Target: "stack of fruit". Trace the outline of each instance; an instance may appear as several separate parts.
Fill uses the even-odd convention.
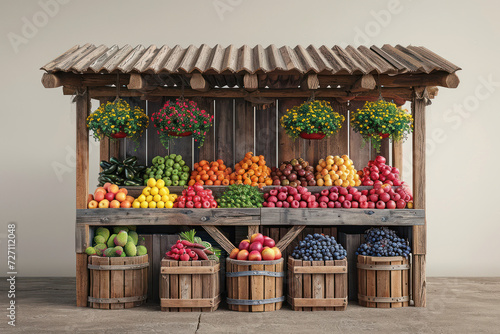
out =
[[[362,207],[360,203],[366,203],[368,200],[367,196],[362,194],[363,192],[354,187],[350,187],[345,188],[340,186],[335,186],[328,189],[325,189],[320,192],[318,199],[320,208],[357,208]]]
[[[163,179],[150,178],[150,179],[146,181],[147,185],[143,190],[141,195],[132,203],[132,208],[170,208],[174,207],[174,203],[178,196],[174,194],[170,194],[169,189],[165,185],[165,183]]]
[[[317,200],[318,197],[309,192],[306,187],[298,186],[296,188],[291,186],[286,186],[273,189],[266,193],[264,195],[265,202],[263,204],[264,207],[272,207],[295,208],[318,208],[319,204]]]
[[[357,173],[352,160],[346,155],[342,155],[342,157],[329,155],[324,159],[320,159],[318,164],[316,167],[316,172],[315,176],[317,185],[320,186],[332,186],[332,185],[345,187],[350,186],[358,186],[361,184],[360,177]]]
[[[396,209],[413,208],[413,197],[407,192],[408,188],[398,187],[397,186],[396,190],[389,184],[384,184],[376,183],[373,189],[369,190],[365,190],[362,192],[367,192],[368,199],[367,208],[387,209]],[[366,208],[365,207],[360,205],[361,208]]]
[[[396,232],[385,227],[379,228],[371,228],[365,232],[365,238],[366,242],[360,245],[355,255],[375,256],[379,257],[396,256],[403,256],[407,259],[411,251],[408,241],[397,236]]]
[[[148,179],[153,178],[157,180],[162,179],[166,186],[183,186],[187,184],[189,177],[190,168],[185,163],[181,155],[171,154],[165,157],[157,156],[152,159],[152,166],[145,169],[145,173],[143,175],[144,185],[147,185]]]
[[[91,194],[88,195],[87,205],[89,209],[102,208],[130,208],[135,199],[131,196],[128,196],[128,190],[125,188],[119,188],[117,184],[106,183],[102,187],[98,187],[95,191],[93,195]]]
[[[204,189],[202,185],[197,184],[190,186],[184,190],[183,189],[182,195],[177,198],[177,202],[175,202],[174,207],[183,208],[217,208],[217,203],[213,197],[212,190],[208,189]]]
[[[137,157],[133,156],[121,161],[113,157],[108,161],[103,160],[99,163],[103,171],[99,173],[98,182],[98,186],[100,187],[107,183],[113,183],[118,185],[133,186],[140,186],[142,182],[140,175],[146,168],[146,166],[137,165]]]
[[[177,241],[165,255],[169,258],[175,260],[185,261],[208,260],[214,260],[218,261],[221,253],[220,249],[214,248],[210,243],[203,241],[199,237],[195,236],[196,232],[194,229],[189,231],[180,233],[179,235],[181,239]]]
[[[310,166],[309,163],[301,158],[297,159],[293,159],[289,161],[285,161],[280,164],[279,168],[272,167],[271,172],[272,184],[275,185],[290,186],[294,187],[299,186],[315,186],[316,182],[314,178],[314,167]]]
[[[266,261],[277,260],[282,257],[281,251],[275,246],[275,241],[271,238],[267,237],[260,233],[257,233],[252,235],[250,239],[246,239],[241,241],[238,248],[232,250],[229,257],[232,259],[242,260],[257,261]]]
[[[138,245],[138,235],[135,226],[116,226],[114,229],[114,234],[110,234],[110,232],[107,228],[101,227],[97,228],[95,232],[94,243],[94,247],[88,247],[85,251],[88,255],[110,257],[124,257],[129,256],[129,257],[146,255],[147,251],[146,247],[142,245]]]
[[[264,200],[263,195],[256,187],[248,186],[250,185],[232,184],[218,199],[218,206],[221,208],[250,208],[261,207]]]
[[[341,260],[346,257],[347,253],[343,246],[335,240],[335,238],[327,235],[315,233],[314,235],[308,234],[294,249],[291,256],[296,259],[301,259],[307,261],[318,261],[337,260]]]
[[[243,184],[262,187],[268,185],[272,185],[272,180],[270,177],[271,169],[266,166],[266,162],[263,155],[258,156],[254,156],[252,152],[247,152],[243,160],[235,165],[235,171],[230,174],[230,184]]]
[[[198,163],[194,163],[194,169],[191,173],[190,180],[187,184],[191,186],[197,183],[201,185],[225,185],[225,186],[230,184],[230,175],[232,171],[231,168],[226,167],[223,160],[219,159],[220,160],[209,162],[203,159]]]
[[[403,185],[399,177],[400,172],[398,168],[386,165],[386,158],[382,156],[377,156],[375,159],[368,162],[368,166],[363,168],[363,171],[359,171],[358,173],[361,177],[361,185],[366,186],[372,186],[375,184],[381,184],[386,183],[391,185],[398,186]]]

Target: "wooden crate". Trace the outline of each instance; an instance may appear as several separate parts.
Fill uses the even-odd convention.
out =
[[[336,311],[346,310],[348,301],[347,288],[347,259],[327,261],[308,261],[298,260],[288,257],[288,274],[289,280],[287,300],[294,311],[321,311],[325,310]]]
[[[262,312],[273,311],[281,309],[284,300],[283,291],[283,280],[284,274],[283,269],[284,259],[269,261],[240,261],[227,258],[226,263],[227,301],[230,310],[246,312]]]
[[[148,282],[148,255],[132,257],[104,257],[92,256],[88,258],[88,265],[90,281],[90,288],[88,300],[90,307],[104,309],[117,309],[130,308],[142,305],[147,300]]]
[[[170,312],[212,312],[217,309],[221,299],[220,292],[220,263],[212,260],[194,261],[177,261],[164,258],[161,262],[161,275],[159,291],[161,311]]]
[[[408,306],[409,298],[408,292],[409,288],[408,284],[410,267],[409,260],[403,257],[377,257],[358,255],[357,263],[358,277],[358,302],[361,306],[377,308],[395,308]]]

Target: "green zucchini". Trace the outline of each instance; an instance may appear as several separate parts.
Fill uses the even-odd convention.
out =
[[[116,173],[117,175],[121,175],[123,172],[125,168],[125,166],[118,166],[116,170]]]
[[[100,167],[104,169],[107,169],[113,165],[107,161],[103,160],[100,163]]]
[[[126,180],[125,182],[124,180],[124,185],[127,186],[140,186],[142,185],[138,182],[131,180]]]
[[[125,175],[126,179],[133,180],[135,176],[135,172],[132,168],[126,167],[125,170]]]
[[[123,163],[128,165],[132,165],[137,161],[137,157],[136,156],[132,156],[128,158],[123,161]]]
[[[114,157],[111,157],[109,161],[110,163],[118,165],[123,163],[121,162],[116,158]]]
[[[115,174],[115,173],[117,170],[118,166],[116,165],[112,165],[112,166],[104,170],[103,169],[103,173],[108,175]]]

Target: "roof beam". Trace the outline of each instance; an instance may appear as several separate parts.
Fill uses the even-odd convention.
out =
[[[44,73],[42,77],[42,83],[45,88],[55,88],[63,86],[82,87],[90,86],[91,87],[116,85],[118,78],[121,85],[128,85],[130,74],[92,74],[93,73],[85,74],[77,74],[65,72],[61,72],[59,73]]]
[[[350,91],[353,92],[359,92],[368,90],[372,90],[376,88],[377,84],[372,74],[366,74],[368,75],[364,75],[355,82],[354,83]]]
[[[203,92],[210,90],[210,86],[208,82],[205,79],[202,74],[198,73],[195,73],[191,76],[190,81],[190,85],[193,90],[195,90]]]
[[[320,86],[318,75],[314,73],[312,73],[303,77],[303,78],[300,84],[301,89],[313,90],[317,90]]]
[[[258,89],[259,87],[259,79],[257,75],[258,74],[254,74],[246,73],[244,76],[243,80],[243,84],[244,88],[248,91],[254,91]]]

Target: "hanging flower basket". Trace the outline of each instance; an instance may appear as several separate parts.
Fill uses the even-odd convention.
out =
[[[190,136],[192,135],[192,131],[180,132],[174,132],[172,131],[168,133],[169,136],[176,137],[185,137]]]
[[[324,138],[327,135],[321,132],[315,133],[309,133],[301,132],[300,135],[300,137],[304,139],[315,140],[320,140]]]
[[[182,99],[178,99],[175,101],[167,101],[162,109],[152,114],[151,119],[160,137],[160,141],[165,148],[168,149],[170,139],[180,137],[193,136],[194,140],[199,143],[199,147],[202,146],[206,135],[209,130],[213,120],[213,116],[198,107],[196,102]]]
[[[93,131],[93,135],[95,139],[100,141],[102,138],[106,137],[114,139],[118,139],[127,137],[137,143],[144,130],[148,127],[149,121],[147,116],[140,107],[137,106],[133,108],[123,99],[119,99],[115,101],[103,103],[91,114],[87,117],[87,127]]]
[[[400,141],[406,139],[409,133],[413,132],[413,119],[411,114],[397,106],[393,103],[382,100],[378,100],[373,102],[366,102],[363,108],[351,113],[351,125],[352,129],[363,137],[363,143],[370,141],[378,153],[380,150],[382,139],[389,138],[393,141]]]
[[[345,119],[345,117],[334,111],[329,102],[325,101],[308,101],[287,111],[287,113],[280,118],[280,123],[288,135],[294,139],[300,136],[300,138],[318,140],[333,135],[339,131]]]

